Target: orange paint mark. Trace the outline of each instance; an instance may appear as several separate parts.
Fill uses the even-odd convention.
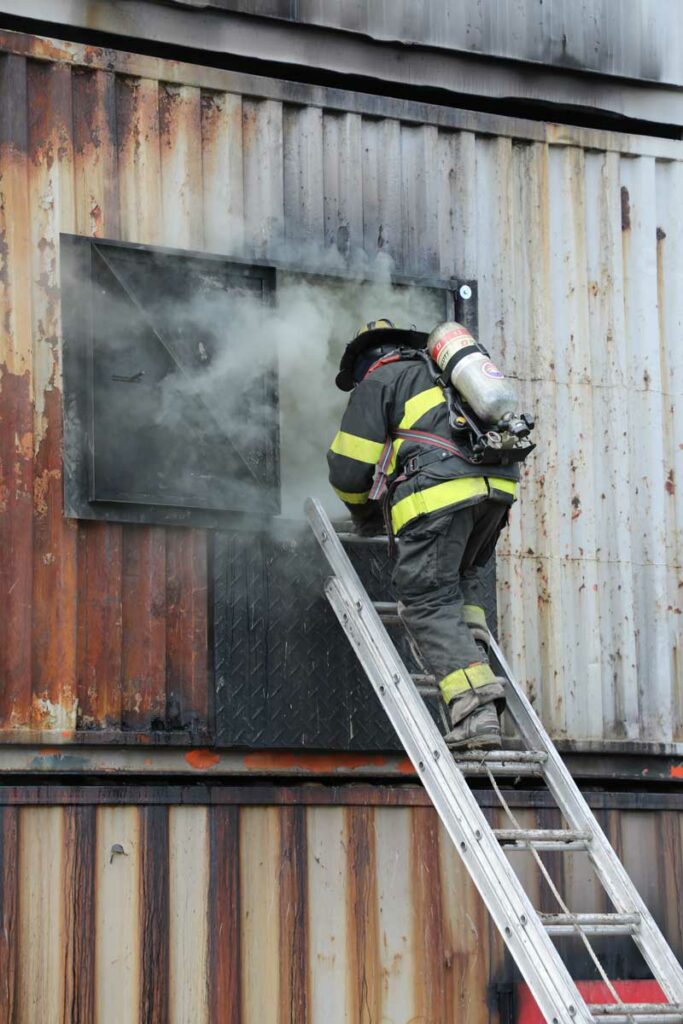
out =
[[[64,753],[63,748],[57,747],[49,747],[41,747],[37,752],[38,756],[44,757],[48,757],[58,755]],[[70,735],[68,731],[66,735]]]
[[[207,769],[214,766],[220,762],[220,755],[210,750],[205,749],[197,749],[189,751],[185,754],[185,760],[191,767],[198,770]]]
[[[315,754],[288,752],[255,752],[244,755],[244,767],[260,770],[268,770],[281,771],[287,769],[301,769],[315,773],[334,772],[340,769],[354,769],[369,766],[376,766],[383,767],[386,763],[386,758],[382,755],[369,755],[345,753],[335,754]]]
[[[670,776],[673,778],[678,778],[683,779],[683,764],[672,766],[670,770]]]
[[[66,739],[71,738],[73,734],[73,731],[67,730],[62,730],[61,733],[62,737]]]
[[[413,775],[416,774],[415,769],[410,759],[406,757],[397,763],[397,770],[402,774],[409,774]]]

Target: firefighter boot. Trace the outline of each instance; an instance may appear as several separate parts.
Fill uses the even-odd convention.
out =
[[[497,707],[504,705],[504,689],[503,680],[497,680],[462,694],[453,699],[449,705],[449,712],[452,728],[444,737],[448,746],[452,749],[501,749],[502,740]]]

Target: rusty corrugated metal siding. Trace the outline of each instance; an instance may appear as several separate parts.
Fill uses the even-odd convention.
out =
[[[0,1022],[19,1024],[126,1024],[141,1021],[175,1024],[328,1024],[350,1022],[495,1024],[496,986],[512,980],[511,966],[466,871],[420,789],[361,788],[357,789],[214,789],[201,793],[152,787],[131,790],[76,786],[0,790]],[[676,895],[681,882],[682,809],[650,810],[623,796],[605,796],[599,814],[671,942],[680,953],[683,939]],[[603,912],[607,907],[581,856],[549,858],[552,872],[573,909]],[[510,795],[524,826],[558,827],[556,811],[534,805],[527,794]],[[612,938],[606,962],[612,976],[626,976],[636,964]],[[515,855],[538,907],[553,909],[546,890],[525,863],[526,855]],[[574,964],[580,977],[588,974],[579,957]],[[499,811],[486,811],[500,825]]]
[[[5,615],[0,620],[0,706],[6,736],[21,729],[148,731],[155,724],[204,728],[207,720],[206,538],[201,531],[69,522],[62,518],[61,407],[58,234],[66,230],[139,242],[274,257],[291,241],[313,256],[328,244],[345,252],[388,253],[403,274],[473,277],[479,280],[481,336],[520,383],[525,403],[537,414],[539,443],[498,562],[502,642],[554,735],[579,740],[683,741],[681,662],[681,384],[683,143],[531,123],[296,85],[8,33],[1,38],[0,171],[2,178],[0,299],[6,328],[0,341],[2,424],[0,584]]]
[[[4,728],[150,731],[155,721],[202,731],[207,725],[206,538],[202,532],[75,522],[63,518],[59,277],[59,231],[197,248],[203,244],[201,204],[187,201],[201,186],[197,156],[175,141],[188,138],[188,106],[178,90],[160,90],[157,83],[114,76],[111,72],[33,61],[7,54],[0,61],[3,218],[2,462],[3,539],[0,566],[5,615],[0,626],[0,676],[3,680],[2,721]]]

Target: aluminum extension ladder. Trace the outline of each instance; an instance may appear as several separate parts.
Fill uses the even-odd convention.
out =
[[[527,749],[520,751],[471,751],[453,756],[433,720],[418,690],[430,685],[422,676],[415,682],[394,646],[382,620],[395,622],[396,606],[372,604],[341,542],[358,538],[337,534],[318,500],[308,498],[305,513],[333,573],[325,583],[325,593],[432,802],[542,1012],[549,1024],[683,1024],[683,970],[593,815],[494,640],[491,647],[507,679],[507,705]],[[588,940],[591,935],[631,935],[669,1002],[660,1004],[627,1004],[621,1001]],[[616,911],[607,915],[570,913],[539,856],[539,850],[585,850]],[[570,828],[534,831],[520,828],[495,780],[500,777],[534,776],[544,780]],[[590,1006],[584,1001],[550,937],[578,934],[615,1002]],[[530,850],[558,901],[561,913],[537,913],[503,850]],[[492,830],[467,783],[466,777],[487,775],[515,828]]]

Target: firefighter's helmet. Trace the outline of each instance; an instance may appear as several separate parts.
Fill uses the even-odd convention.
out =
[[[380,318],[362,326],[345,348],[336,379],[336,386],[343,391],[351,391],[356,383],[361,379],[366,369],[379,358],[401,348],[425,348],[428,334],[412,329],[397,328],[390,319]]]

